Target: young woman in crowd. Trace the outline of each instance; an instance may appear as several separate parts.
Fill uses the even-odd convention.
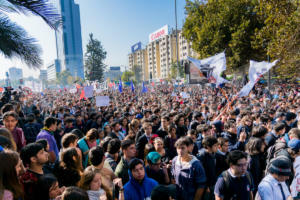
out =
[[[81,151],[76,148],[70,147],[61,152],[59,164],[55,166],[54,173],[58,180],[60,186],[66,186],[64,187],[73,186],[77,186],[80,180],[82,172],[82,168],[80,156]]]
[[[21,160],[18,153],[14,151],[8,150],[2,150],[0,153],[0,199],[7,200],[22,200],[23,196],[23,189],[21,184],[19,180],[19,176],[24,172],[24,168]]]

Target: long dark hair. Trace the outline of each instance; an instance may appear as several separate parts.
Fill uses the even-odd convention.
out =
[[[0,175],[1,179],[0,181],[3,188],[8,190],[14,194],[14,199],[22,198],[23,196],[23,192],[22,185],[20,184],[16,170],[16,167],[20,159],[19,155],[16,151],[7,150],[5,151],[0,152],[0,164]]]
[[[81,170],[81,162],[80,157],[77,152],[76,148],[72,147],[68,148],[61,153],[61,161],[60,165],[64,168],[77,171],[80,172]],[[74,156],[76,159],[75,161],[73,158]]]
[[[54,175],[50,174],[46,174],[46,175],[40,177],[37,183],[38,188],[37,191],[36,197],[41,200],[48,200],[50,199],[49,195],[50,189],[58,180],[57,179]]]

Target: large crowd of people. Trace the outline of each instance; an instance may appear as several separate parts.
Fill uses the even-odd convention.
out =
[[[58,90],[47,90],[42,93],[3,92],[1,100],[0,157],[0,200],[107,200],[167,200],[171,199],[186,200],[252,200],[256,199],[275,200],[300,199],[300,116],[300,86],[289,84],[273,85],[270,91],[263,85],[256,85],[247,97],[235,98],[239,88],[235,85],[228,84],[222,88],[217,88],[206,85],[174,85],[158,83],[150,87],[146,93],[136,89],[135,93],[129,88],[123,88],[123,92],[110,88],[94,95],[110,96],[109,106],[97,107],[95,98],[83,98],[80,94],[81,87],[75,94],[66,89]]]

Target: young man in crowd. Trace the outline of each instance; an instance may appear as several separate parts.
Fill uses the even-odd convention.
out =
[[[77,144],[79,137],[72,133],[66,133],[62,138],[61,142],[62,146],[62,149],[66,149],[70,147],[77,147]]]
[[[247,154],[238,150],[236,150],[229,153],[228,158],[228,163],[230,167],[229,169],[223,172],[221,176],[217,180],[214,191],[216,200],[223,200],[238,199],[253,200],[253,196],[252,192],[254,188],[251,175],[247,171],[248,164],[247,159]]]
[[[196,157],[189,154],[188,149],[190,144],[190,140],[186,137],[182,137],[176,141],[175,146],[177,150],[178,155],[172,161],[172,167],[171,171],[175,182],[178,188],[178,198],[181,199],[186,200],[201,199],[205,188],[206,178],[205,172],[201,163]]]
[[[278,139],[282,136],[284,135],[285,131],[285,124],[283,122],[279,122],[275,124],[273,128],[273,131],[267,134],[267,137],[266,135],[265,140],[266,148],[270,148],[269,147],[274,145],[277,139]]]
[[[168,116],[164,115],[165,116],[161,117],[161,127],[157,130],[156,134],[163,139],[168,135],[168,130],[169,122],[170,120]]]
[[[130,140],[125,140],[121,142],[121,147],[123,154],[123,155],[121,158],[121,159],[116,168],[115,173],[116,176],[122,179],[123,186],[124,185],[129,181],[129,173],[128,175],[129,164],[128,164],[131,160],[131,159],[135,158],[136,154],[136,148],[134,142]]]
[[[160,184],[162,184],[166,185],[170,183],[167,167],[166,165],[162,163],[161,159],[161,155],[158,152],[154,151],[148,154],[146,158],[148,165],[146,168],[146,172],[148,176],[149,177],[155,180]]]
[[[213,193],[215,184],[217,179],[216,168],[216,159],[215,155],[218,149],[218,142],[216,138],[211,136],[205,138],[202,142],[203,144],[203,148],[198,152],[200,153],[196,156],[201,162],[204,168],[207,180],[206,183],[205,195],[207,199],[213,199],[214,194]]]
[[[146,121],[143,125],[143,129],[145,130],[145,133],[139,137],[136,143],[137,152],[138,154],[137,153],[137,158],[144,160],[144,153],[146,144],[149,143],[152,136],[152,124],[147,122]]]
[[[105,158],[105,163],[109,165],[112,169],[114,172],[117,166],[117,162],[119,157],[119,153],[121,146],[121,141],[118,139],[114,138],[109,141],[107,148],[107,152],[105,154],[106,160]]]
[[[227,138],[229,142],[229,151],[238,150],[239,150],[243,151],[245,147],[245,143],[247,136],[247,135],[244,131],[242,132],[241,133],[239,138],[237,138],[237,130],[235,122],[231,121],[227,121],[224,125],[225,132],[222,133],[222,137],[225,138]]]
[[[111,136],[110,137],[118,139],[122,141],[125,137],[121,131],[120,130],[120,124],[118,122],[114,122],[110,125],[112,129],[112,132],[107,136]]]
[[[285,156],[279,156],[272,160],[268,170],[269,174],[263,178],[258,187],[258,191],[257,193],[258,199],[265,200],[271,199],[274,200],[283,200],[292,199],[291,196],[290,192],[286,183],[286,182],[291,174],[292,173],[291,168],[292,164],[289,158]]]
[[[140,200],[151,199],[151,193],[154,187],[156,187],[158,184],[154,179],[148,178],[145,172],[144,166],[142,161],[136,158],[132,160],[131,160],[129,164],[129,168],[130,178],[129,182],[124,185],[124,196],[126,200]]]
[[[227,138],[223,138],[221,137],[217,139],[218,141],[218,149],[215,155],[216,157],[216,174],[218,177],[221,173],[229,168],[229,164],[228,166],[226,159],[227,161],[227,156],[228,152],[229,142]]]
[[[44,123],[44,127],[37,136],[37,140],[42,139],[46,139],[49,145],[49,160],[52,164],[53,163],[58,159],[59,155],[58,156],[59,152],[56,142],[56,141],[53,135],[53,133],[57,128],[57,119],[52,117],[47,117],[49,118],[46,118]]]
[[[21,176],[21,183],[23,184],[24,190],[24,200],[34,200],[34,199],[38,200],[38,197],[33,196],[37,191],[37,183],[39,178],[44,175],[43,169],[43,165],[47,163],[48,161],[48,154],[44,149],[44,147],[40,144],[36,143],[32,143],[27,145],[21,150],[20,156],[22,160],[25,167],[27,168],[25,173]]]

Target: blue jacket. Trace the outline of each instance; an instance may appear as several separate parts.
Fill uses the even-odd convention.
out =
[[[151,193],[154,187],[158,185],[158,183],[154,180],[150,178],[148,178],[145,172],[145,177],[142,183],[142,185],[137,182],[133,177],[129,169],[128,171],[130,179],[128,183],[125,184],[124,189],[124,196],[125,200],[141,200],[150,199],[151,197]]]

